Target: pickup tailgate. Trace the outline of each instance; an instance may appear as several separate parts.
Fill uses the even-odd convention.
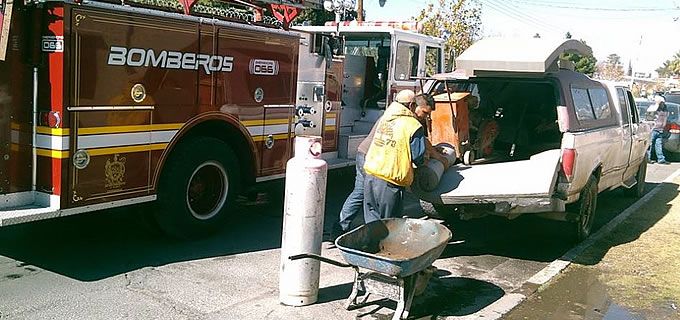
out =
[[[466,204],[504,202],[514,203],[513,199],[524,199],[528,198],[543,199],[550,198],[554,191],[558,174],[561,152],[558,148],[542,152],[533,156],[528,160],[516,161],[488,164],[481,164],[469,166],[458,165],[450,167],[443,175],[437,188],[430,192],[414,189],[415,193],[423,200],[437,204]]]

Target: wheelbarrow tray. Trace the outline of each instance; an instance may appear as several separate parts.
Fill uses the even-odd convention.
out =
[[[452,236],[451,230],[435,221],[405,218],[390,218],[371,222],[355,229],[337,238],[335,244],[348,264],[364,268],[391,276],[403,278],[425,269],[433,263],[442,253]]]

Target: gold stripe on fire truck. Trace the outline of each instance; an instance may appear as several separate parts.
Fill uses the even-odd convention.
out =
[[[69,135],[70,131],[69,128],[54,128],[43,126],[37,126],[36,129],[37,133],[42,134],[52,135],[59,136],[65,136]]]
[[[115,154],[126,153],[140,152],[144,151],[161,150],[165,149],[169,143],[159,143],[157,144],[142,145],[119,147],[104,148],[92,149],[86,149],[90,156],[95,156]]]
[[[65,151],[55,150],[46,149],[36,148],[36,153],[38,156],[54,158],[59,159],[64,159],[69,157],[69,151]]]
[[[141,132],[150,131],[173,130],[180,129],[184,124],[182,123],[174,123],[170,124],[163,124],[141,125],[117,126],[92,127],[86,128],[78,128],[78,135],[89,135],[100,134],[121,133]]]
[[[284,140],[289,139],[289,135],[287,134],[274,134],[273,137],[276,140]],[[254,136],[252,137],[254,142],[261,141],[265,141],[268,135],[257,135],[259,136]],[[291,133],[290,138],[292,138],[295,136],[292,134]]]
[[[324,131],[332,131],[336,130],[336,129],[335,125],[328,125],[324,127]]]

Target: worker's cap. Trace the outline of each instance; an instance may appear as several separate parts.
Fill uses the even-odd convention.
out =
[[[399,91],[395,97],[395,101],[401,103],[405,103],[405,104],[413,102],[415,95],[414,91],[407,89]]]

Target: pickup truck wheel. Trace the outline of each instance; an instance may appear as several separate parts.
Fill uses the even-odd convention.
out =
[[[591,176],[582,190],[581,189],[578,205],[579,214],[577,223],[576,237],[579,242],[585,239],[590,235],[594,220],[594,216],[596,208],[598,195],[597,184],[597,179],[593,176]]]
[[[234,202],[239,190],[240,173],[237,169],[237,160],[228,144],[218,139],[205,137],[185,141],[176,146],[164,168],[158,188],[158,209],[155,213],[156,218],[162,230],[169,235],[178,238],[195,238],[208,235],[220,229],[225,223],[229,209]]]
[[[624,194],[630,197],[639,198],[643,196],[644,194],[646,174],[647,165],[646,161],[643,161],[638,168],[636,175],[636,185],[628,189],[624,189]]]
[[[476,155],[474,150],[467,150],[469,151],[465,151],[463,158],[463,163],[466,165],[470,165],[475,161],[475,157]]]

